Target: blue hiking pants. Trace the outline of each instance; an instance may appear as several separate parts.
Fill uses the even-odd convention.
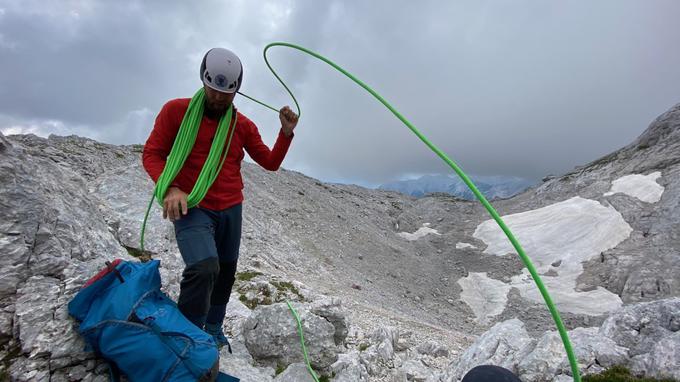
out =
[[[226,308],[235,279],[240,243],[242,223],[242,205],[238,204],[225,210],[215,211],[198,207],[190,208],[187,214],[174,221],[176,240],[185,265],[180,286],[180,293],[177,306],[185,316],[200,328],[206,323],[221,324],[225,316]]]

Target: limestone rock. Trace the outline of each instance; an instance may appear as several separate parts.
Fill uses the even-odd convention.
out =
[[[417,351],[421,354],[430,355],[436,357],[448,357],[449,353],[448,349],[444,346],[432,341],[428,341],[417,346]]]
[[[369,377],[366,367],[362,364],[359,352],[355,351],[342,354],[339,354],[337,361],[331,365],[330,369],[335,375],[333,381],[340,382],[346,382],[367,381]]]
[[[523,323],[517,319],[512,319],[495,325],[488,331],[478,338],[476,342],[462,354],[457,362],[449,366],[444,376],[443,382],[452,382],[460,380],[471,369],[482,364],[489,364],[503,367],[517,374],[517,366],[522,360],[533,348],[535,342],[528,334]]]
[[[0,154],[10,150],[12,149],[12,145],[11,144],[4,135],[0,132]]]
[[[631,370],[635,373],[644,375],[655,378],[671,378],[675,380],[680,380],[680,367],[678,360],[680,357],[680,331],[678,331],[664,338],[654,345],[650,352],[639,356],[633,357],[631,361]]]
[[[614,341],[599,334],[597,328],[578,328],[568,333],[570,338],[576,359],[582,372],[596,373],[613,366],[625,364],[628,356],[627,349],[616,345]],[[557,332],[548,332],[538,341],[534,349],[520,361],[517,368],[518,374],[523,380],[540,381],[550,381],[559,374],[571,374],[570,367],[562,340]],[[593,367],[597,368],[593,370],[588,370]]]
[[[228,354],[220,356],[220,369],[221,371],[239,378],[245,382],[272,382],[275,371],[273,368],[266,367],[264,368],[252,366],[251,362],[241,357],[233,357]]]
[[[293,363],[287,367],[285,371],[278,375],[274,380],[276,382],[314,382],[313,378],[310,374],[305,363]]]
[[[631,357],[650,352],[659,341],[680,329],[680,298],[675,298],[646,303],[636,304],[627,306],[612,314],[603,324],[600,329],[601,334],[612,339],[619,345],[629,348]]]
[[[246,346],[256,361],[272,366],[281,365],[289,365],[296,362],[303,362],[303,357],[296,322],[286,304],[278,303],[273,305],[257,307],[253,313],[243,324],[243,332]],[[338,351],[334,343],[335,327],[325,319],[310,312],[309,307],[299,304],[294,305],[301,319],[307,349],[312,366],[319,369],[323,369],[336,361]]]
[[[324,318],[330,322],[335,327],[334,340],[336,345],[342,345],[347,337],[348,331],[348,323],[346,317],[346,313],[342,308],[341,300],[336,298],[327,298],[325,299],[317,300],[312,305],[310,310],[312,313]]]
[[[407,382],[421,382],[434,381],[435,373],[428,367],[419,360],[408,360],[403,363],[399,370]]]

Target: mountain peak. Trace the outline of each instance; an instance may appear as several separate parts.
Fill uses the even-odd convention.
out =
[[[650,126],[630,145],[639,149],[646,149],[659,144],[668,144],[680,142],[680,102],[666,112],[655,119],[650,125]]]

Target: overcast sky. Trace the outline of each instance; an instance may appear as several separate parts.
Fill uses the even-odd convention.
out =
[[[152,129],[155,116],[168,99],[191,96],[201,85],[197,70],[204,52],[217,45],[236,51],[245,65],[243,92],[278,107],[293,103],[263,63],[262,48],[271,41],[285,41],[299,44],[328,57],[374,88],[469,174],[521,176],[534,179],[562,173],[630,143],[660,114],[680,101],[680,0],[588,0],[352,1],[288,0],[266,1],[0,0],[0,128],[3,133],[76,134],[115,144],[143,143]],[[369,186],[426,173],[453,172],[369,94],[318,60],[287,48],[272,48],[270,60],[300,100],[303,115],[284,166],[326,181],[351,182]],[[234,104],[257,124],[266,143],[271,146],[279,129],[278,115],[241,97]]]

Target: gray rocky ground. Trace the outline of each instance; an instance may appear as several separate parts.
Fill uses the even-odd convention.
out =
[[[391,192],[324,183],[292,171],[267,172],[244,162],[245,200],[239,281],[230,304],[227,328],[233,338],[234,355],[223,353],[220,367],[249,381],[307,381],[292,320],[284,301],[291,300],[303,316],[314,367],[338,381],[455,381],[469,368],[486,361],[513,368],[526,381],[562,381],[570,374],[545,305],[533,300],[520,281],[524,265],[515,254],[501,256],[487,251],[492,243],[475,232],[490,217],[480,204],[440,194],[418,199]],[[0,375],[15,381],[106,381],[106,365],[85,352],[65,306],[81,285],[106,261],[138,253],[140,225],[154,186],[140,166],[141,146],[113,146],[78,137],[0,136]],[[571,298],[597,292],[610,297],[623,308],[596,314],[588,304],[561,313],[581,360],[582,372],[593,372],[621,363],[642,374],[680,378],[680,354],[677,298],[680,292],[680,104],[659,117],[636,141],[622,149],[560,177],[555,177],[513,198],[492,201],[502,216],[533,211],[580,197],[620,215],[629,227],[621,241],[584,260],[573,289],[558,297],[558,306]],[[171,224],[161,219],[158,206],[154,206],[147,228],[146,249],[160,261],[164,291],[176,299],[182,266]],[[659,171],[655,183],[664,188],[658,200],[651,202],[623,193],[607,194],[618,179],[633,174],[648,176]],[[548,283],[572,265],[556,261],[538,268]],[[526,239],[527,248],[539,259],[549,244]],[[483,285],[495,285],[491,288],[469,286],[473,276]]]

